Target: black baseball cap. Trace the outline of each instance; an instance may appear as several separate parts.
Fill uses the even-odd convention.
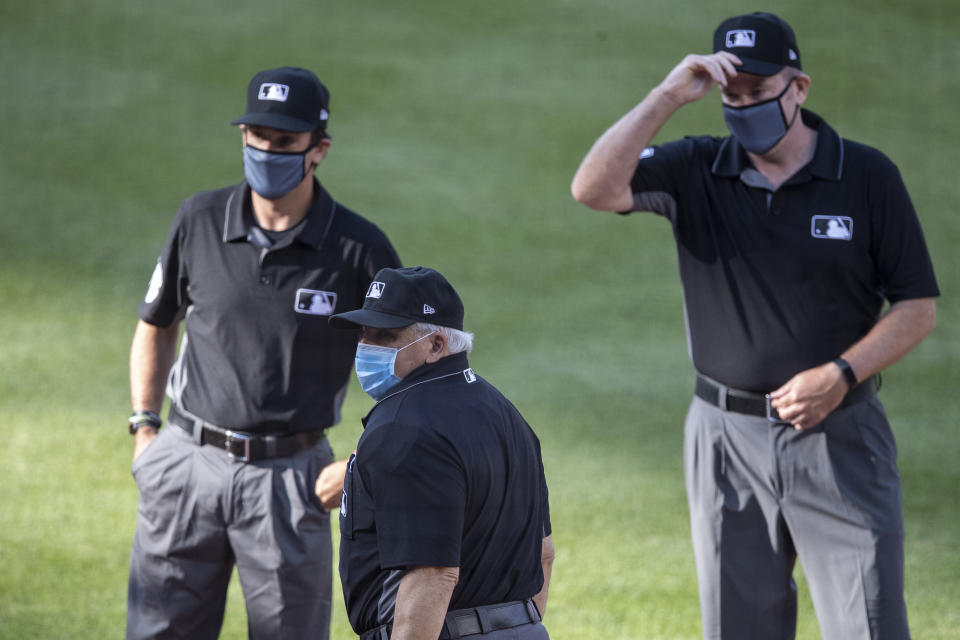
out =
[[[739,57],[743,64],[738,67],[738,71],[763,76],[772,76],[787,66],[802,70],[799,51],[793,30],[785,21],[773,14],[764,12],[756,12],[729,18],[721,23],[714,33],[713,52],[727,51]]]
[[[311,71],[302,68],[283,67],[258,72],[248,85],[246,114],[233,121],[231,125],[258,125],[286,131],[300,132],[313,131],[319,127],[325,129],[329,118],[329,91]]]
[[[368,289],[362,308],[334,315],[329,318],[329,323],[332,327],[342,329],[356,329],[359,325],[377,328],[401,328],[420,322],[463,330],[464,308],[459,296],[450,284],[438,271],[422,266],[392,269],[385,268],[378,271]]]

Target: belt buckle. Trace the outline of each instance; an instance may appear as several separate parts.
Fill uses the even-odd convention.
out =
[[[244,462],[250,461],[250,445],[252,436],[228,430],[225,433],[226,438],[225,445],[225,449],[229,457]],[[243,447],[243,453],[239,454],[235,453],[232,445],[235,443],[242,443]]]
[[[770,394],[764,394],[767,421],[772,424],[791,424],[787,421],[781,419],[776,408],[772,407]]]

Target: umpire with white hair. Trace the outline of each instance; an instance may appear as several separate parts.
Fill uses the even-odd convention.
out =
[[[546,485],[538,439],[514,406],[490,384],[475,374],[467,362],[473,335],[463,331],[463,304],[444,276],[427,267],[379,270],[360,309],[331,316],[331,326],[361,331],[355,367],[362,388],[378,402],[363,420],[365,430],[348,465],[341,504],[340,572],[350,623],[362,640],[464,638],[543,640],[549,636],[541,623],[554,555]]]

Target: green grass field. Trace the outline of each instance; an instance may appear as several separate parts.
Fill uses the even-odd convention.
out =
[[[477,333],[472,365],[516,403],[543,440],[558,555],[546,623],[554,638],[698,638],[700,625],[681,469],[681,425],[692,388],[672,236],[666,222],[653,216],[620,217],[589,212],[570,199],[569,182],[584,153],[603,130],[645,95],[685,53],[707,51],[715,25],[724,17],[761,7],[720,0],[458,2],[339,0],[323,2],[41,0],[0,4],[0,433],[4,460],[0,468],[0,638],[119,638],[124,634],[127,559],[135,522],[137,492],[129,473],[127,354],[140,300],[178,202],[195,191],[241,180],[240,136],[227,123],[243,112],[246,83],[256,70],[289,63],[314,69],[332,90],[332,151],[317,173],[336,198],[373,219],[388,233],[406,263],[431,265],[447,275],[465,298],[468,328]],[[960,103],[960,6],[951,0],[773,1],[765,5],[793,23],[812,86],[808,105],[848,137],[880,147],[899,165],[922,219],[942,290],[937,329],[918,349],[886,373],[882,395],[898,438],[907,530],[907,598],[915,638],[957,638],[960,620],[960,445],[957,440],[960,336],[956,247],[960,245],[957,107]],[[717,95],[682,110],[659,136],[662,141],[688,133],[725,133]],[[342,455],[354,447],[369,400],[355,384],[332,443]],[[223,638],[245,637],[242,599],[236,582],[231,589]],[[802,587],[799,638],[819,638],[809,598]],[[337,590],[332,637],[351,638]]]

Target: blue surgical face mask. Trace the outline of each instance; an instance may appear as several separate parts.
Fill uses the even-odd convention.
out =
[[[400,348],[385,347],[360,343],[358,344],[355,359],[355,369],[362,389],[375,400],[379,400],[392,388],[402,380],[395,375],[395,363],[397,355],[400,351],[430,336],[433,331],[415,340]]]
[[[728,128],[733,135],[746,150],[757,155],[762,155],[774,147],[786,134],[799,112],[798,104],[789,123],[780,104],[780,99],[793,84],[792,79],[776,97],[743,107],[735,107],[724,104],[723,109],[724,118]]]
[[[246,144],[243,149],[243,162],[246,179],[252,190],[268,200],[276,200],[282,197],[297,187],[306,175],[305,166],[305,156],[307,151],[291,153],[265,151]]]

